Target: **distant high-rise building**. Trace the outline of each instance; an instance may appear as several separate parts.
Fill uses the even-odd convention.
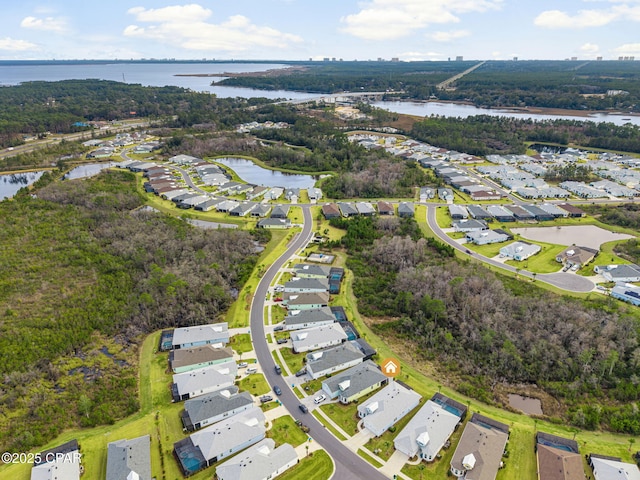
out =
[[[577,61],[578,58],[576,57],[571,57],[571,61]]]
[[[629,59],[630,61],[634,61],[635,60],[635,56],[630,56]]]
[[[602,61],[603,59],[603,57],[602,56],[598,56],[597,58],[596,56],[596,61]]]
[[[518,57],[516,56],[514,56],[513,59],[513,61],[518,61]]]
[[[378,57],[377,60],[379,62],[381,62],[385,60],[381,57]]]
[[[330,59],[329,57],[325,57],[324,56],[323,61],[327,62],[331,60]]]
[[[456,56],[456,61],[463,61],[463,56]]]
[[[397,57],[392,57],[391,60],[393,62],[399,62],[399,58]]]
[[[621,57],[618,57],[619,62],[620,61],[624,60],[624,57],[620,56]]]
[[[332,57],[331,61],[334,62],[336,61],[336,57]]]

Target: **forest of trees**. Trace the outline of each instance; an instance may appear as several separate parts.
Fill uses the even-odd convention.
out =
[[[640,400],[640,323],[637,315],[631,315],[631,307],[609,299],[588,304],[576,299],[549,296],[542,290],[515,280],[508,282],[480,265],[459,261],[436,241],[420,238],[419,228],[402,224],[407,220],[358,218],[338,221],[335,226],[346,228],[347,233],[341,242],[350,254],[347,265],[355,274],[354,293],[358,299],[358,310],[373,321],[372,326],[383,336],[394,336],[413,346],[417,360],[431,360],[459,391],[490,403],[494,402],[492,388],[496,383],[535,384],[563,402],[566,420],[580,427],[594,429],[602,427],[625,433],[640,434],[640,413],[633,409],[630,402]]]
[[[0,444],[4,450],[22,451],[50,440],[65,428],[110,423],[137,411],[137,346],[140,336],[161,328],[209,323],[219,320],[253,270],[256,260],[254,239],[248,232],[236,230],[204,230],[193,227],[181,220],[141,210],[142,200],[136,191],[134,175],[127,172],[109,172],[90,180],[51,182],[36,191],[37,199],[23,192],[12,201],[0,202],[0,245],[3,267],[0,271],[0,303],[4,306],[0,326],[0,372],[4,378],[0,393],[0,410],[11,413],[0,418]],[[99,352],[106,347],[123,353],[112,361]]]

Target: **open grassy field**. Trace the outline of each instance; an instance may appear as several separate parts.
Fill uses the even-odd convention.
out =
[[[327,453],[321,450],[318,450],[303,458],[297,465],[283,473],[277,480],[327,480],[332,476],[334,468],[333,462]]]
[[[287,442],[294,447],[297,447],[307,441],[308,435],[301,430],[295,423],[294,419],[289,415],[276,418],[272,423],[272,426],[267,433],[267,437],[274,439],[277,447]]]

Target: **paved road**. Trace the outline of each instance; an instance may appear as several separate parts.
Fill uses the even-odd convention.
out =
[[[292,391],[284,385],[284,379],[275,373],[275,362],[269,350],[265,335],[263,312],[263,304],[267,294],[269,286],[275,277],[278,271],[290,257],[307,244],[313,235],[311,210],[308,206],[303,206],[304,225],[301,233],[291,241],[285,253],[274,262],[265,273],[256,289],[251,306],[250,317],[250,327],[253,344],[256,355],[268,382],[271,386],[278,385],[282,387],[282,394],[279,399],[294,418],[300,420],[310,427],[310,435],[332,458],[335,464],[334,478],[338,480],[380,480],[388,478],[337,440],[329,431],[310,414],[303,414],[299,409],[300,401]]]
[[[530,278],[538,280],[568,291],[585,293],[593,290],[595,285],[592,281],[586,278],[575,274],[562,272],[547,274],[536,274],[535,276],[529,271],[518,269],[518,274]],[[463,253],[493,266],[512,272],[516,272],[516,268],[511,266],[484,256],[474,253],[468,254],[466,248],[448,236],[438,225],[436,219],[436,209],[439,207],[429,205],[427,212],[427,222],[429,226],[439,239]]]

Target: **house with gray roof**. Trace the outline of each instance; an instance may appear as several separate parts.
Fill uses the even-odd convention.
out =
[[[337,399],[344,404],[348,404],[377,389],[388,382],[388,378],[382,373],[374,362],[368,361],[361,363],[322,382],[322,390],[332,399]]]
[[[160,194],[160,196],[166,200],[172,200],[177,197],[178,197],[187,193],[189,193],[189,189],[181,187],[176,187],[174,188],[170,188],[172,189],[165,191],[161,191],[165,189],[163,189],[159,190]]]
[[[257,222],[257,228],[276,229],[286,229],[291,228],[292,225],[290,220],[287,218],[265,218]]]
[[[230,387],[234,383],[236,372],[228,371],[228,373],[223,373],[214,365],[207,367],[173,375],[172,394],[174,402],[186,400]]]
[[[313,187],[308,189],[308,196],[310,201],[316,202],[322,199],[323,194],[322,193],[321,189]]]
[[[225,201],[224,199],[220,198],[211,198],[206,201],[195,206],[194,208],[199,211],[202,211],[206,212],[214,209],[218,206],[217,205]]]
[[[466,219],[452,222],[452,226],[456,232],[474,232],[478,231],[487,230],[488,226],[486,222],[482,220]]]
[[[424,203],[431,199],[435,199],[435,189],[431,187],[421,187],[419,190],[419,201]]]
[[[247,200],[253,200],[263,195],[269,190],[268,187],[260,186],[256,186],[250,191],[246,191],[246,196]]]
[[[541,246],[521,241],[517,241],[503,247],[499,250],[500,257],[504,257],[512,259],[517,261],[521,261],[525,260],[533,255],[537,253],[541,250]]]
[[[486,230],[482,230],[467,232],[466,237],[467,241],[473,243],[477,245],[483,245],[495,243],[502,243],[513,238],[508,234],[502,230],[497,229],[495,230]]]
[[[189,165],[203,162],[203,160],[199,158],[188,155],[183,154],[179,154],[168,159],[169,162],[176,163],[182,165]]]
[[[243,202],[228,211],[230,215],[235,216],[243,217],[250,213],[257,205],[255,202]]]
[[[271,209],[271,206],[267,204],[258,204],[250,211],[250,215],[253,217],[260,217],[258,218],[266,217],[269,213]]]
[[[291,445],[286,443],[275,449],[275,440],[266,437],[265,439],[241,453],[233,458],[226,461],[216,467],[216,477],[220,480],[262,480],[271,479],[281,474],[298,463],[299,460],[295,450]]]
[[[428,463],[434,461],[438,454],[462,420],[461,416],[446,408],[443,404],[428,400],[398,435],[394,441],[394,447],[412,458],[417,456]]]
[[[228,200],[228,199],[221,202],[216,205],[216,211],[224,213],[227,213],[236,208],[240,203],[234,200]]]
[[[207,426],[247,410],[253,407],[253,396],[248,392],[238,393],[238,387],[233,385],[225,389],[209,394],[190,399],[185,402],[181,417],[184,429],[191,432]]]
[[[288,205],[276,205],[271,212],[270,218],[282,219],[286,219],[288,216],[290,210],[290,206]]]
[[[438,198],[448,203],[452,203],[454,200],[454,194],[452,189],[448,188],[438,188]]]
[[[362,403],[358,405],[357,409],[359,418],[364,419],[363,426],[370,431],[377,437],[381,436],[385,432],[408,414],[419,405],[421,399],[420,395],[406,386],[391,379],[387,386]]]
[[[331,267],[327,266],[311,264],[297,264],[293,266],[294,270],[294,276],[301,278],[315,278],[320,279],[329,278]]]
[[[507,209],[500,205],[489,205],[486,209],[497,221],[502,222],[511,222],[516,220],[512,212],[508,211]]]
[[[331,323],[331,324],[294,331],[290,335],[292,342],[294,353],[302,353],[341,344],[347,340],[347,335],[339,323]]]
[[[571,246],[559,253],[556,257],[556,261],[570,267],[575,266],[581,267],[592,261],[599,252],[598,250],[587,247],[577,246]]]
[[[366,216],[374,216],[376,213],[376,211],[372,204],[368,202],[357,202],[355,203],[356,211],[357,209],[359,215]]]
[[[146,435],[130,440],[125,439],[109,443],[108,446],[106,480],[151,480],[150,435]]]
[[[359,213],[357,209],[353,203],[345,202],[338,202],[337,205],[339,209],[342,216],[345,217],[349,217],[358,215]]]
[[[326,325],[336,322],[337,320],[330,307],[321,307],[323,308],[300,310],[290,310],[284,320],[284,329],[288,331],[297,330]]]
[[[509,436],[509,426],[475,413],[466,426],[451,461],[451,473],[456,477],[468,480],[494,480],[502,463],[502,458]]]
[[[180,373],[206,367],[217,364],[222,364],[233,360],[233,351],[229,348],[218,348],[210,344],[204,346],[180,349],[170,351],[169,356],[169,362],[171,369],[174,373]]]
[[[459,205],[449,204],[448,207],[449,213],[453,221],[454,220],[467,219],[469,215],[468,211],[463,205]]]
[[[595,267],[594,271],[602,276],[606,280],[610,282],[616,282],[631,283],[640,282],[640,267],[634,264],[613,264],[615,265],[597,266]]]
[[[201,176],[201,179],[204,184],[210,186],[219,186],[224,184],[228,182],[229,180],[227,176],[221,173],[210,173],[205,175]]]
[[[206,345],[213,345],[222,344],[222,346],[229,342],[229,335],[227,321],[218,323],[177,328],[173,332],[172,349],[191,348]]]
[[[289,293],[314,293],[327,292],[329,289],[329,283],[327,278],[295,278],[292,280],[284,283],[284,292]]]
[[[294,310],[299,310],[316,309],[328,306],[330,297],[329,292],[309,293],[305,293],[285,292],[283,295],[283,300],[282,304],[286,306],[289,311]]]
[[[549,213],[555,218],[566,217],[568,217],[568,213],[567,211],[560,208],[553,204],[545,203],[544,204],[540,204],[539,207]]]
[[[63,444],[42,452],[35,458],[34,465],[31,471],[31,480],[79,480],[81,472],[81,455],[77,440],[72,440]]]
[[[411,202],[400,202],[398,206],[398,216],[401,217],[414,217],[415,215],[415,208],[413,203]]]
[[[466,207],[468,211],[470,216],[475,219],[488,221],[492,219],[492,215],[486,210],[482,207],[478,205],[469,205]]]
[[[618,299],[632,304],[640,307],[640,288],[630,283],[619,282],[611,289],[610,294],[613,297]]]
[[[264,194],[264,198],[267,200],[276,200],[281,197],[284,193],[284,189],[280,187],[273,187],[269,189],[269,191]]]
[[[215,463],[257,443],[264,439],[266,430],[264,413],[257,406],[193,433],[188,437],[174,444],[174,454],[184,475],[189,476]]]
[[[300,196],[300,189],[298,188],[286,188],[285,191],[285,198],[293,203],[297,202],[297,200]]]
[[[608,457],[592,454],[589,457],[589,466],[593,469],[593,473],[595,480],[640,480],[640,471],[637,465],[623,462],[620,458],[614,457]]]
[[[337,346],[321,350],[315,351],[306,355],[306,369],[311,378],[316,379],[354,366],[364,361],[364,355],[360,349],[349,341]]]

